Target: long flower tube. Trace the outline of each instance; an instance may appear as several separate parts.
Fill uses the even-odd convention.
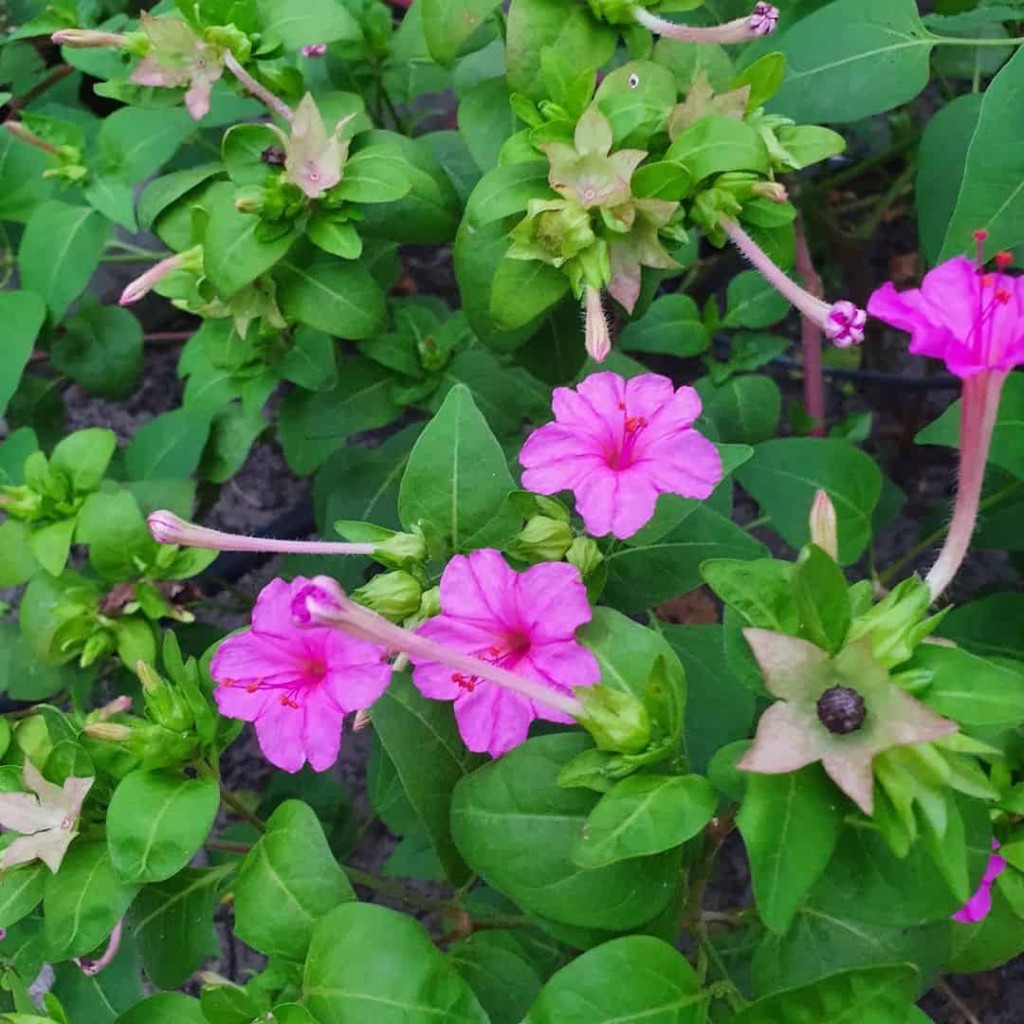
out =
[[[318,541],[298,541],[270,538],[259,538],[232,534],[208,528],[189,522],[166,510],[159,510],[149,515],[147,521],[151,534],[158,543],[220,551],[253,552],[317,555],[373,555],[380,545],[369,543],[332,542]]]
[[[223,53],[224,65],[228,68],[243,87],[255,97],[260,100],[273,112],[290,124],[294,117],[294,111],[285,103],[252,77],[230,51],[225,49]]]
[[[310,624],[329,626],[357,638],[381,645],[391,651],[427,661],[436,662],[473,677],[486,680],[577,719],[584,717],[584,708],[580,701],[480,658],[453,650],[445,645],[395,625],[376,613],[353,602],[333,579],[321,576],[313,579],[312,584],[304,596],[304,605],[292,609],[299,622],[307,619]]]
[[[830,304],[811,294],[794,281],[779,267],[768,256],[736,221],[725,217],[720,219],[722,227],[730,239],[750,262],[775,289],[806,317],[818,324],[829,339],[838,347],[848,347],[863,341],[866,313],[849,300],[841,300]]]
[[[641,7],[634,8],[633,13],[636,22],[656,34],[681,41],[721,45],[747,42],[772,34],[777,26],[779,11],[773,4],[758,1],[750,15],[717,26],[703,27],[676,23],[660,17]]]

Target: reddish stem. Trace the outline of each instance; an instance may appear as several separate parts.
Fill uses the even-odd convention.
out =
[[[813,423],[811,434],[815,437],[825,437],[825,404],[822,365],[822,330],[816,322],[805,314],[801,312],[801,339],[802,351],[804,404]],[[795,251],[795,265],[807,291],[819,298],[823,293],[822,282],[814,267],[807,242],[802,219],[799,215],[795,224],[796,246]]]

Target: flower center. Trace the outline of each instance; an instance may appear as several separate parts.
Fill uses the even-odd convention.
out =
[[[817,713],[819,720],[832,734],[843,735],[858,731],[862,726],[866,716],[865,704],[862,696],[855,690],[849,687],[835,686],[825,691],[817,701]]]
[[[624,415],[627,411],[625,403],[619,403],[619,408],[624,414],[622,432],[617,444],[608,452],[606,460],[608,467],[617,470],[628,469],[636,460],[635,448],[639,438],[643,431],[648,425],[647,419],[642,416],[632,416]]]
[[[530,637],[519,631],[515,631],[502,638],[501,643],[473,652],[473,656],[499,667],[514,671],[522,658],[530,649]],[[451,679],[467,693],[472,693],[481,681],[480,677],[459,672],[452,672]]]
[[[995,273],[987,272],[985,268],[984,243],[988,237],[988,232],[981,228],[973,234],[977,245],[976,265],[979,282],[976,316],[967,342],[990,368],[998,366],[1002,353],[1004,331],[1000,331],[996,323],[1000,309],[1010,302],[1013,293],[1003,285],[1004,272],[1013,261],[1013,255],[1007,252],[998,252],[994,258]]]

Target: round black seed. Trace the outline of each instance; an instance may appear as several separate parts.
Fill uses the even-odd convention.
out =
[[[861,728],[866,715],[864,700],[856,690],[847,687],[837,686],[824,691],[817,703],[817,712],[819,720],[831,733],[840,735],[854,732]]]
[[[277,147],[269,146],[261,152],[261,160],[265,163],[272,166],[283,166],[286,158],[284,151]]]

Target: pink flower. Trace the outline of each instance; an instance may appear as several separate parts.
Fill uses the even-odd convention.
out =
[[[485,549],[451,559],[439,583],[442,614],[425,622],[416,633],[454,651],[463,652],[551,688],[558,695],[571,696],[572,688],[598,683],[601,671],[593,654],[575,640],[575,631],[591,619],[591,610],[578,569],[566,563],[541,563],[521,573],[514,572],[496,550]],[[499,756],[524,741],[534,718],[567,723],[575,721],[570,715],[486,680],[412,653],[414,684],[430,699],[452,700],[460,733],[469,750]]]
[[[991,890],[993,885],[998,877],[1007,867],[1007,862],[1000,856],[992,854],[989,859],[985,873],[976,891],[962,908],[952,915],[952,919],[960,923],[971,924],[979,923],[987,917],[991,910],[992,902]],[[997,851],[1000,845],[993,837],[992,848]]]
[[[309,44],[302,47],[301,50],[302,55],[309,58],[319,58],[325,56],[328,48],[326,43],[319,43],[315,44]]]
[[[969,548],[977,517],[986,464],[1005,377],[1016,366],[1024,364],[1024,278],[1010,278],[1003,273],[1013,260],[1008,252],[995,256],[996,272],[986,272],[982,249],[988,232],[980,230],[975,233],[978,251],[975,265],[959,256],[933,269],[925,277],[921,288],[900,293],[888,282],[870,296],[868,312],[891,325],[911,333],[910,352],[943,360],[949,370],[963,380],[958,487],[953,516],[943,548],[926,579],[934,598],[939,596],[954,578]]]
[[[316,771],[327,770],[337,759],[345,714],[370,707],[387,687],[391,670],[382,647],[326,627],[311,625],[305,628],[294,620],[293,606],[302,606],[301,598],[315,589],[309,580],[298,576],[290,584],[277,578],[262,590],[253,611],[251,629],[225,639],[213,657],[210,673],[219,684],[214,693],[221,714],[254,723],[261,749],[271,763],[289,772],[297,772],[307,760]]]
[[[701,411],[700,399],[692,387],[674,388],[669,378],[647,373],[628,380],[608,371],[586,377],[575,389],[556,388],[552,399],[555,421],[531,433],[518,456],[525,469],[522,486],[538,494],[551,495],[567,489],[575,493],[579,512],[589,533],[597,537],[610,533],[621,539],[631,537],[652,518],[659,493],[672,493],[695,499],[707,499],[723,476],[721,460],[713,444],[691,427]]]
[[[989,371],[1007,372],[1024,363],[1024,277],[1011,278],[1000,273],[1009,263],[1009,253],[996,256],[997,273],[988,273],[962,256],[937,266],[925,276],[921,288],[898,292],[889,281],[873,293],[867,306],[870,314],[897,328],[911,333],[910,352],[943,360],[950,372],[964,379]]]

